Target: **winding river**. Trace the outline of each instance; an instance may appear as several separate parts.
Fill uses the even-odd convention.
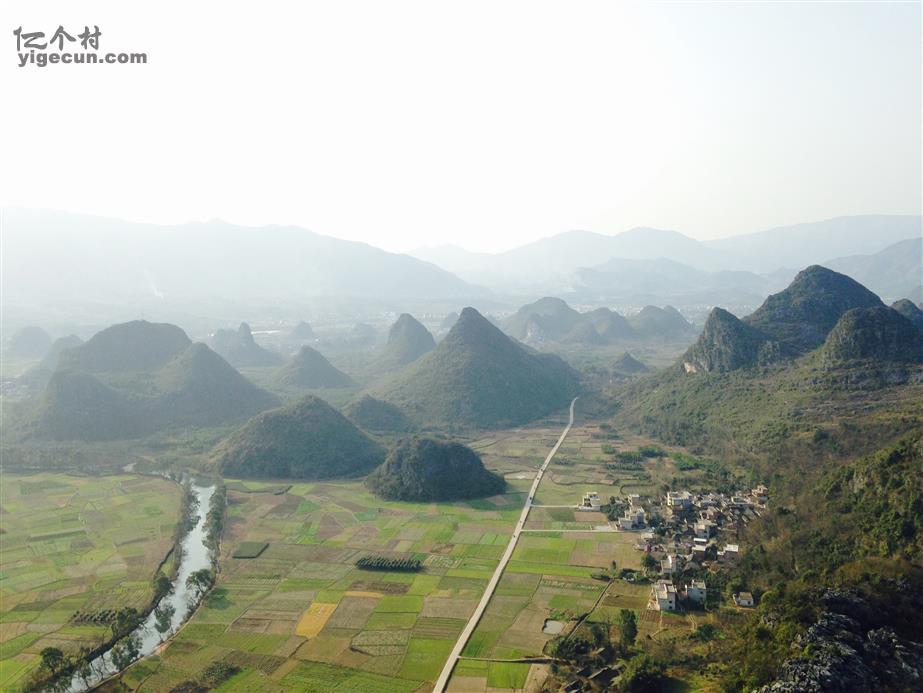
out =
[[[140,658],[152,654],[165,641],[170,638],[193,613],[198,605],[197,594],[186,587],[186,580],[191,574],[201,569],[212,567],[211,555],[206,543],[207,538],[206,517],[211,500],[216,490],[213,485],[201,485],[193,479],[191,489],[198,501],[194,510],[197,514],[194,527],[185,534],[180,543],[181,548],[180,561],[171,591],[162,598],[158,605],[169,603],[174,609],[170,630],[162,634],[155,627],[156,616],[153,610],[133,632],[140,644]],[[120,672],[112,660],[110,650],[90,661],[92,675],[86,680],[77,675],[73,676],[68,690],[72,693],[82,693]]]

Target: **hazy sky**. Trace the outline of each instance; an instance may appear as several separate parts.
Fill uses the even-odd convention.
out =
[[[242,224],[289,223],[395,250],[452,242],[474,250],[498,250],[574,227],[612,233],[639,225],[673,228],[702,239],[846,214],[921,212],[921,3],[656,4],[504,2],[151,2],[3,1],[0,67],[4,106],[0,111],[0,204],[52,208],[165,223],[218,217]],[[102,30],[100,52],[148,52],[149,65],[17,67],[15,28],[52,34],[60,23],[74,36],[87,24]]]

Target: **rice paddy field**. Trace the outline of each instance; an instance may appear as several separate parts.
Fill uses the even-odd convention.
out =
[[[109,634],[107,625],[76,623],[74,618],[77,613],[95,614],[124,607],[145,608],[153,594],[151,579],[171,549],[179,515],[180,491],[178,485],[161,478],[134,476],[81,477],[58,474],[15,475],[4,472],[0,490],[0,690],[17,690],[28,678],[29,674],[39,663],[39,652],[46,647],[57,647],[67,652],[97,645]]]
[[[364,691],[377,692],[430,690],[457,638],[475,608],[507,544],[536,471],[566,422],[561,416],[536,426],[506,431],[466,442],[480,453],[487,467],[503,473],[508,482],[505,494],[466,502],[425,504],[384,502],[369,493],[360,481],[312,483],[228,479],[228,517],[222,541],[217,583],[193,618],[157,654],[133,665],[111,689],[162,691],[206,678],[206,670],[222,663],[231,676],[213,685],[223,691]],[[543,632],[546,618],[564,621],[566,633],[578,614],[605,622],[623,607],[644,611],[649,588],[619,581],[607,582],[591,577],[614,563],[620,568],[639,568],[638,534],[611,531],[604,514],[574,510],[585,492],[594,490],[605,499],[627,483],[652,492],[671,471],[669,459],[648,460],[643,468],[624,475],[605,466],[613,457],[606,433],[594,425],[574,426],[558,455],[566,463],[549,466],[528,522],[494,596],[455,669],[449,688],[454,691],[539,690],[548,664],[521,660],[540,656],[551,635]],[[368,556],[421,561],[421,571],[359,570],[355,561]],[[670,630],[647,620],[640,619],[645,634]],[[619,449],[644,442],[619,440]],[[688,633],[688,623],[668,624]]]

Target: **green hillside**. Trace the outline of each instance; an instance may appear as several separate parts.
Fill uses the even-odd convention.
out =
[[[692,333],[693,327],[678,310],[671,306],[661,308],[649,305],[645,307],[638,313],[628,318],[628,322],[636,334],[642,338],[653,339],[664,339],[673,338]]]
[[[363,395],[362,397],[349,403],[343,410],[345,415],[362,429],[377,433],[405,433],[413,429],[414,425],[406,415],[395,405],[374,398],[368,395]]]
[[[845,312],[854,308],[882,307],[882,301],[873,293],[851,278],[818,265],[813,265],[799,272],[789,286],[783,291],[768,297],[756,311],[743,319],[746,323],[800,354],[822,345],[830,331]]]
[[[435,347],[435,340],[428,330],[410,314],[403,313],[390,328],[387,341],[378,358],[378,364],[384,369],[396,369],[411,363],[424,354],[432,351]]]
[[[192,342],[182,329],[172,324],[150,322],[139,320],[111,326],[97,333],[84,343],[61,353],[59,367],[98,373],[152,371],[162,367],[188,347]]]
[[[425,355],[389,380],[373,389],[371,394],[398,406],[417,423],[454,429],[466,427],[490,428],[521,424],[565,407],[579,389],[578,375],[555,355],[530,353],[492,324],[473,308],[465,308],[456,324],[435,350]]]
[[[686,352],[681,359],[683,370],[688,373],[711,372],[727,372],[743,368],[768,365],[790,354],[788,350],[762,332],[742,321],[728,311],[716,307],[712,310],[698,339]]]
[[[284,365],[277,370],[273,377],[273,382],[282,387],[307,388],[346,388],[356,386],[352,378],[332,365],[319,351],[307,346],[302,346],[298,353]]]
[[[180,328],[137,321],[108,328],[81,345],[61,351],[57,368],[52,372],[41,395],[24,405],[13,418],[12,427],[16,437],[62,440],[113,440],[140,437],[171,427],[208,426],[243,419],[279,403],[277,398],[252,384],[204,344],[191,344]],[[163,360],[177,346],[183,346],[173,357]],[[139,344],[144,346],[138,351],[133,351]]]
[[[830,361],[868,360],[894,362],[923,363],[923,333],[909,320],[896,310],[883,306],[868,308],[858,308],[847,311],[830,332],[822,348],[823,357]]]
[[[923,310],[907,298],[894,302],[891,307],[913,323],[919,330],[923,331]]]
[[[645,364],[633,357],[630,353],[626,351],[619,356],[613,364],[613,371],[627,375],[634,375],[651,372]]]
[[[212,451],[211,458],[217,469],[223,474],[230,477],[324,479],[358,476],[372,470],[381,463],[385,455],[384,450],[346,418],[321,399],[314,396],[307,396],[298,402],[262,413],[247,422]]]
[[[367,477],[366,484],[374,493],[388,500],[427,502],[460,500],[495,495],[503,492],[506,483],[503,477],[485,469],[479,456],[472,449],[457,443],[449,443],[426,438],[414,437],[401,441],[392,449],[384,463]]]

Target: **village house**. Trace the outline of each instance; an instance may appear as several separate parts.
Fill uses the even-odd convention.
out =
[[[694,530],[696,538],[701,539],[708,539],[715,535],[716,527],[715,523],[709,520],[698,520],[694,526]]]
[[[597,492],[591,492],[584,494],[581,505],[578,508],[578,510],[585,511],[599,511],[601,507],[601,502]]]
[[[693,580],[690,584],[685,587],[686,599],[697,603],[703,605],[706,603],[707,595],[707,588],[704,580]]]
[[[668,554],[660,563],[660,574],[666,576],[671,576],[681,568],[679,561],[680,560],[678,556],[674,554]]]
[[[677,605],[677,591],[673,584],[667,580],[660,580],[652,586],[652,589],[649,604],[649,608],[660,611],[676,611]]]
[[[718,551],[717,556],[719,562],[726,563],[735,563],[739,557],[739,546],[736,544],[728,544],[723,549]]]
[[[740,592],[733,595],[734,602],[738,607],[751,608],[754,606],[754,599],[751,593],[747,592]]]
[[[618,518],[619,528],[623,530],[631,530],[640,529],[645,527],[645,513],[643,509],[631,509],[625,511],[625,516]]]
[[[674,508],[684,509],[689,508],[692,504],[692,494],[687,491],[683,491],[679,492],[667,492],[667,507]]]

